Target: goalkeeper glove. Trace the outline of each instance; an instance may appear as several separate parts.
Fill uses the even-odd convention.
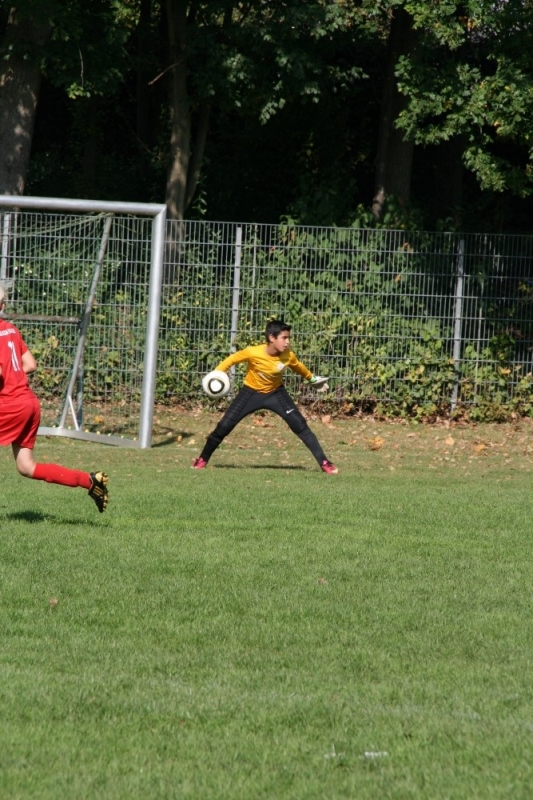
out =
[[[328,378],[319,376],[312,375],[312,376],[309,380],[309,382],[312,386],[317,387],[324,385],[328,380]]]

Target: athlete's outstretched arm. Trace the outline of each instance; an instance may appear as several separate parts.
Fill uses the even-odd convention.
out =
[[[312,372],[300,361],[299,361],[294,352],[291,352],[288,364],[289,368],[293,371],[298,374],[306,380],[310,380],[312,376]]]
[[[218,366],[214,369],[226,372],[229,370],[231,366],[241,363],[248,360],[250,352],[250,348],[247,347],[232,354],[225,359],[217,365]]]

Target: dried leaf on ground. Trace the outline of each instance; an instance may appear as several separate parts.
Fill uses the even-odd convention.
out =
[[[252,421],[252,424],[258,427],[273,427],[272,423],[269,422],[265,419],[261,417],[254,417]]]

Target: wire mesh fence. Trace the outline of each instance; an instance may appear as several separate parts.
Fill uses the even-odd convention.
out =
[[[529,412],[533,366],[533,237],[325,228],[298,226],[168,221],[164,276],[162,289],[156,379],[156,401],[167,403],[203,401],[200,378],[231,351],[262,340],[266,319],[280,316],[293,325],[292,348],[313,372],[330,376],[330,400],[346,408],[381,408],[408,414],[428,414],[465,406],[472,409],[488,404]],[[33,382],[43,404],[43,423],[52,425],[57,419],[80,339],[80,327],[99,257],[101,270],[77,381],[85,428],[123,433],[137,422],[144,368],[150,273],[150,219],[132,214],[114,215],[102,253],[107,214],[64,214],[11,211],[0,215],[0,279],[12,285],[10,310],[40,365]],[[288,375],[288,383],[304,402],[308,394],[301,381]]]
[[[532,312],[533,296],[532,237],[444,234],[418,232],[206,223],[169,224],[175,257],[166,265],[171,281],[165,287],[162,325],[166,346],[160,351],[162,371],[166,369],[168,396],[199,393],[199,376],[217,364],[229,351],[260,340],[268,316],[282,317],[293,325],[293,348],[314,372],[331,376],[330,385],[337,400],[368,407],[387,406],[403,409],[408,413],[429,413],[463,404],[514,404],[518,410],[526,410],[530,401],[533,352]]]

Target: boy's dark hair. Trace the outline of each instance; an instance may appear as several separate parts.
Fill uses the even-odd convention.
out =
[[[282,320],[272,319],[267,323],[265,331],[265,337],[268,344],[269,340],[269,336],[271,335],[277,338],[281,332],[286,331],[291,332],[291,325],[286,323]]]

